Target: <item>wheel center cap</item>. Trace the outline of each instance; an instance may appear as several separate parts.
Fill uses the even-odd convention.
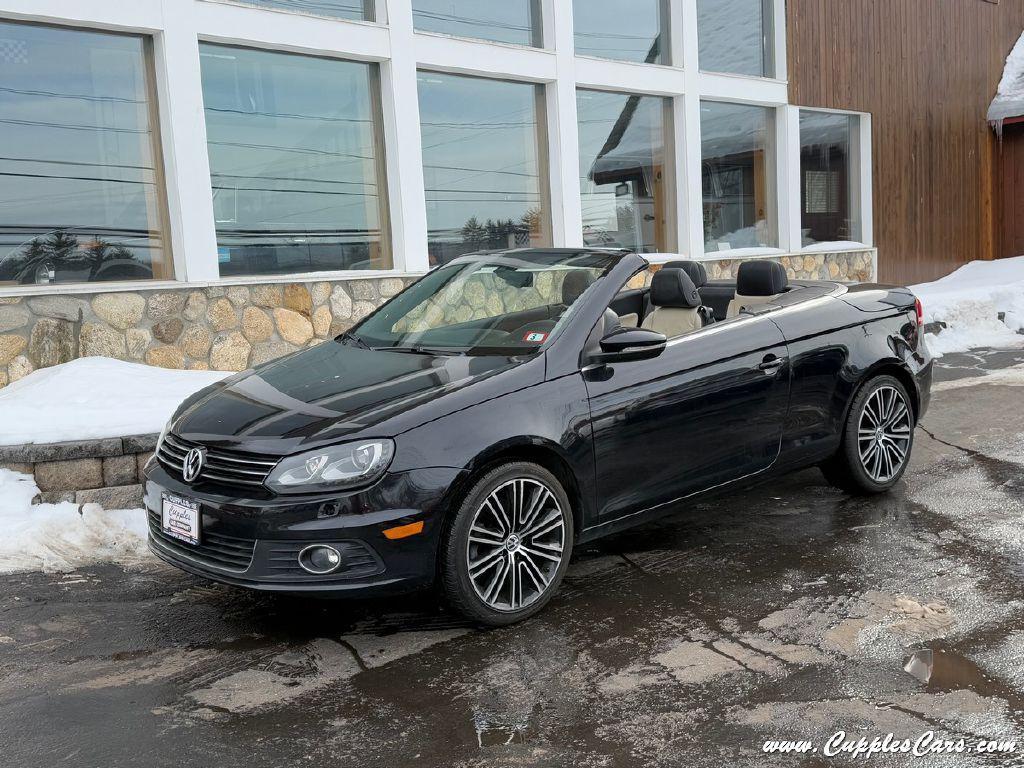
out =
[[[884,433],[882,428],[878,427],[875,431],[875,435],[874,438],[876,442],[881,442],[883,438]]]
[[[520,537],[516,534],[511,534],[506,540],[504,544],[506,550],[510,553],[517,551],[520,546]]]

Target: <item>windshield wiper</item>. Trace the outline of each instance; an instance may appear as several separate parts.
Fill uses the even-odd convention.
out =
[[[382,347],[374,347],[374,351],[385,351],[436,356],[455,356],[464,355],[467,353],[462,350],[439,348],[433,348],[421,346],[386,346]]]
[[[350,342],[356,346],[365,349],[370,350],[372,349],[365,341],[351,333],[346,331],[339,336],[338,339],[343,342]]]

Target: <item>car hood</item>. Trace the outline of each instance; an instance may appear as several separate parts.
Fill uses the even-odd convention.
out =
[[[186,439],[276,454],[306,446],[314,447],[374,429],[376,436],[391,436],[458,409],[460,401],[441,402],[471,385],[519,366],[523,359],[492,356],[432,355],[368,350],[331,340],[215,385],[188,404],[175,419],[174,432]]]

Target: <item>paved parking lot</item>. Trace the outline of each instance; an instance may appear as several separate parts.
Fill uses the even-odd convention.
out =
[[[106,565],[68,574],[0,576],[0,764],[12,766],[422,766],[836,765],[821,753],[767,757],[760,751],[766,739],[808,739],[820,747],[830,735],[914,737],[930,729],[953,738],[1017,738],[1015,756],[944,755],[916,761],[915,765],[1024,765],[1024,371],[1024,351],[946,357],[930,413],[917,432],[913,468],[893,494],[865,500],[849,498],[827,487],[813,470],[745,492],[681,508],[665,520],[579,550],[562,592],[542,615],[520,626],[485,633],[468,627],[423,595],[382,603],[312,602],[270,597],[207,584],[161,565],[129,571]]]

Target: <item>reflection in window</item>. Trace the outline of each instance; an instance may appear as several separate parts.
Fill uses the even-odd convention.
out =
[[[661,0],[631,0],[625,3],[620,0],[573,0],[575,40],[575,52],[580,55],[630,61],[663,64],[668,63],[668,52],[662,42],[661,29],[667,29],[667,4]]]
[[[529,46],[541,46],[539,0],[412,0],[414,25],[418,31],[435,32],[464,37]]]
[[[382,159],[376,65],[203,44],[201,48],[202,78],[221,275],[291,273],[312,271],[390,268],[392,264],[388,246],[386,200]]]
[[[704,71],[739,74],[762,77],[775,77],[773,29],[774,0],[698,0],[699,68]]]
[[[851,155],[857,120],[856,116],[802,110],[800,114],[801,170],[802,242],[804,246],[820,242],[858,241],[861,236],[854,191],[856,182]]]
[[[478,250],[550,245],[549,212],[541,141],[544,110],[542,87],[528,84],[426,72],[419,73],[418,81],[428,228],[428,251],[431,264],[444,263],[459,255]]]
[[[283,10],[312,15],[353,20],[374,20],[374,5],[373,0],[234,0],[244,4],[264,8]]]
[[[173,277],[165,234],[160,155],[157,142],[148,39],[134,36],[89,32],[23,24],[0,23],[0,233],[0,283],[39,283],[123,280]]]
[[[580,182],[585,244],[592,246],[624,247],[644,252],[665,252],[672,249],[670,220],[675,209],[669,199],[672,189],[670,173],[671,159],[666,143],[666,136],[670,135],[671,100],[665,98],[586,90],[577,90],[580,156]]]
[[[777,245],[775,202],[774,116],[769,108],[703,101],[701,105],[703,211],[705,248],[709,252],[751,247],[773,247]]]

